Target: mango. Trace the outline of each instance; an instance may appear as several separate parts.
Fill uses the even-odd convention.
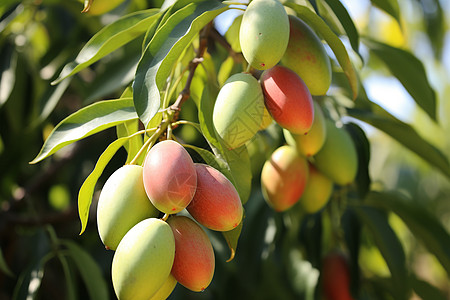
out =
[[[300,135],[291,133],[287,130],[283,128],[283,132],[286,142],[290,145],[296,147],[298,152],[307,157],[315,155],[322,147],[325,142],[326,136],[326,131],[325,118],[321,108],[315,101],[313,101],[314,107],[314,120],[311,128],[307,134]]]
[[[347,131],[343,128],[338,128],[332,120],[326,120],[326,125],[327,137],[325,143],[319,152],[314,157],[315,162],[314,163],[318,170],[319,170],[336,183],[340,185],[347,185],[353,182],[357,174],[358,160],[356,149],[352,139]]]
[[[159,212],[152,204],[148,198],[143,185],[143,167],[135,165],[125,165],[114,172],[105,183],[100,194],[97,209],[97,226],[100,237],[104,245],[109,249],[115,250],[123,236],[135,225],[146,218],[157,217]]]
[[[170,227],[167,223],[159,219],[153,218],[149,218],[140,222],[127,232],[119,244],[113,258],[111,275],[114,289],[117,297],[121,300],[126,300],[130,299],[137,300],[146,300],[151,298],[164,284],[170,274],[174,260],[175,254],[175,241],[174,236]]]
[[[282,65],[286,66],[293,70],[302,78],[312,95],[325,95],[331,84],[332,73],[330,60],[321,41],[312,29],[302,20],[295,16],[289,15],[290,32],[288,46],[281,61]]]
[[[278,65],[268,70],[264,71],[260,79],[264,95],[265,106],[273,118],[279,125],[295,134],[305,134],[311,129],[314,118],[314,110],[312,97],[308,89],[302,79],[293,71],[285,67]]]
[[[253,137],[257,133],[261,126],[264,112],[264,102],[261,87],[257,80],[251,74],[245,73],[238,73],[233,75],[228,79],[220,90],[215,103],[213,114],[213,121],[214,127],[228,149],[234,149],[243,145]]]
[[[259,70],[264,70],[269,69],[276,65],[282,58],[287,47],[289,39],[289,22],[287,14],[282,4],[277,0],[253,0],[248,6],[244,13],[240,29],[239,38],[243,56],[252,67]]]
[[[143,178],[145,190],[150,200],[157,209],[167,214],[172,214],[177,213],[184,209],[191,201],[196,189],[197,183],[197,177],[193,161],[188,152],[178,143],[172,140],[166,140],[158,143],[150,149],[146,157],[144,164]]]
[[[213,248],[209,239],[205,231],[194,221],[188,217],[184,216],[172,216],[167,221],[171,228],[175,239],[175,257],[171,273],[177,281],[185,287],[193,291],[197,292],[205,290],[211,282],[214,274],[215,266],[215,258]]]
[[[264,130],[266,129],[272,124],[273,120],[273,119],[265,106],[264,107],[262,121],[261,125],[260,126],[260,130]]]
[[[172,293],[176,286],[177,282],[175,278],[172,274],[170,274],[162,286],[149,300],[166,300],[170,295]]]
[[[334,251],[329,253],[323,258],[322,263],[321,275],[322,285],[322,290],[326,300],[330,300],[334,299],[341,300],[353,300],[350,290],[350,284],[351,280],[350,276],[350,272],[347,259],[342,253]]]
[[[187,210],[197,222],[210,229],[217,231],[227,231],[231,230],[239,225],[243,216],[243,207],[238,192],[232,183],[218,170],[208,165],[196,163],[195,166],[197,173],[197,189],[192,201],[188,206]]]
[[[284,145],[275,150],[272,154],[270,159],[264,164],[261,174],[261,185],[264,198],[270,207],[271,206],[275,211],[280,212],[285,211],[298,202],[304,191],[309,174],[308,173],[308,166],[305,158],[298,154],[295,148],[288,145]]]
[[[309,164],[309,177],[304,191],[299,201],[303,211],[309,214],[316,213],[326,205],[333,191],[333,183],[330,179],[315,168],[313,164]]]

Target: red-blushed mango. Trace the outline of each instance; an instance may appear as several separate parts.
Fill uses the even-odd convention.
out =
[[[150,218],[140,222],[128,231],[119,244],[113,258],[111,275],[114,289],[117,297],[121,300],[133,299],[134,300],[145,300],[149,299],[163,286],[171,271],[175,255],[175,240],[170,226],[165,222],[160,219]]]
[[[157,209],[167,214],[172,214],[177,213],[184,209],[191,201],[196,189],[197,181],[197,177],[193,161],[188,152],[178,143],[172,140],[166,140],[160,142],[151,148],[147,155],[144,165],[143,178],[145,190],[150,200]]]
[[[281,62],[283,65],[288,67],[297,73],[302,78],[312,95],[325,95],[330,86],[332,74],[330,60],[322,43],[314,32],[304,21],[293,15],[289,15],[290,31],[289,43]]]
[[[260,70],[266,70],[276,65],[281,59],[287,47],[289,39],[289,22],[287,14],[282,4],[277,0],[253,0],[248,6],[244,13],[239,34],[240,43],[243,55],[249,64],[254,68]]]
[[[353,300],[350,291],[350,274],[347,261],[345,257],[341,253],[337,252],[331,252],[324,257],[322,261],[322,268],[321,277],[323,294],[324,294],[326,300]]]
[[[210,229],[218,231],[228,231],[238,226],[242,219],[243,215],[243,207],[237,191],[233,184],[218,170],[208,165],[202,164],[195,164],[197,175],[197,189],[192,201],[186,209],[198,223]]]
[[[300,204],[304,212],[311,214],[317,212],[321,209],[326,205],[333,191],[333,182],[326,176],[319,171],[311,164],[309,164],[309,177],[304,191],[299,201]]]
[[[263,88],[265,105],[272,117],[279,125],[295,134],[305,134],[311,129],[314,118],[314,110],[312,97],[308,89],[301,78],[293,71],[282,66],[276,66],[263,73],[260,80]]]
[[[106,248],[115,250],[123,236],[135,225],[146,218],[157,217],[159,212],[152,204],[146,195],[143,183],[143,167],[135,165],[125,165],[115,171],[107,180],[100,194],[97,209],[97,226],[100,237]]]
[[[321,108],[314,100],[314,120],[311,128],[307,134],[292,134],[287,130],[283,128],[283,133],[286,141],[288,144],[297,148],[298,152],[307,157],[313,156],[321,149],[325,142],[326,138],[326,131],[325,118]]]
[[[238,73],[233,75],[228,79],[220,90],[215,103],[213,114],[213,124],[218,134],[222,139],[228,149],[234,149],[243,145],[253,137],[260,129],[263,118],[264,110],[264,100],[260,84],[251,74],[245,73]]]
[[[184,216],[172,216],[167,221],[171,228],[175,239],[175,257],[171,273],[177,281],[185,287],[193,291],[197,292],[205,290],[211,282],[214,274],[215,266],[215,258],[213,248],[208,236],[202,228],[194,221],[188,217]]]
[[[288,145],[285,145],[280,147],[272,153],[271,157],[264,165],[261,174],[261,185],[264,198],[266,201],[275,211],[280,212],[284,211],[292,207],[299,200],[303,193],[308,179],[308,165],[306,160],[303,156],[299,155],[295,148]]]
[[[149,300],[166,300],[170,295],[172,293],[176,286],[177,282],[173,275],[171,274],[170,274],[162,286]]]
[[[356,149],[352,139],[348,132],[344,128],[336,127],[335,123],[330,120],[326,120],[326,125],[327,137],[325,143],[319,152],[314,157],[314,163],[318,170],[319,170],[336,183],[340,185],[347,185],[353,182],[357,174],[358,160]]]

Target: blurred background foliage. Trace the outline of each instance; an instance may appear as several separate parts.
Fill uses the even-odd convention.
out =
[[[162,5],[163,0],[128,0],[109,13],[98,17],[81,14],[82,3],[75,0],[3,0],[0,6],[0,270],[0,299],[114,299],[110,275],[112,252],[105,250],[97,234],[94,202],[86,232],[79,236],[80,227],[76,203],[79,188],[94,166],[100,154],[116,136],[115,129],[107,130],[65,148],[40,164],[30,165],[51,130],[66,116],[95,101],[118,98],[126,86],[132,81],[139,56],[142,40],[129,43],[83,71],[55,86],[50,85],[65,64],[74,59],[84,44],[100,29],[128,12]],[[276,214],[262,200],[258,177],[264,159],[283,141],[278,128],[271,128],[258,136],[251,145],[254,178],[252,195],[246,206],[246,219],[235,260],[225,264],[229,251],[221,236],[210,233],[216,251],[217,263],[213,284],[204,292],[198,295],[178,286],[170,299],[313,299],[320,296],[316,289],[319,276],[320,258],[329,247],[331,237],[330,224],[337,221],[348,233],[356,223],[351,215],[336,221],[334,212],[343,208],[332,201],[322,213],[294,219],[290,214]],[[436,122],[420,109],[397,80],[391,76],[386,67],[361,44],[362,62],[356,53],[352,57],[370,98],[400,119],[412,125],[424,138],[450,157],[450,2],[443,0],[404,0],[396,1],[369,1],[347,0],[342,2],[349,10],[361,37],[371,37],[393,46],[411,50],[424,64],[429,80],[437,95],[438,117]],[[387,135],[365,123],[349,118],[363,128],[370,141],[370,176],[375,189],[399,192],[415,211],[425,210],[450,232],[450,181],[437,170]],[[397,214],[389,213],[387,217],[405,252],[407,265],[414,287],[413,299],[450,299],[449,272],[424,245]],[[395,299],[395,287],[389,281],[390,271],[368,228],[364,227],[356,243],[359,247],[358,267],[352,266],[352,290],[357,299]],[[103,183],[126,160],[126,152],[121,150],[108,166],[100,179],[95,198]],[[176,133],[185,141],[200,146],[205,142],[192,128],[184,127]],[[210,45],[211,58],[217,71],[228,54],[216,45]],[[182,109],[183,118],[196,121],[196,109],[191,100]],[[327,5],[325,1],[310,1],[314,6]],[[222,31],[230,20],[222,20]]]

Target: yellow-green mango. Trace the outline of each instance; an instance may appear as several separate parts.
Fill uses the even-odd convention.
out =
[[[314,157],[315,161],[314,163],[318,170],[319,170],[339,185],[347,185],[353,182],[357,174],[358,160],[356,149],[352,139],[348,132],[343,128],[336,127],[335,123],[330,120],[326,120],[326,125],[327,137],[325,143],[319,152]]]
[[[329,199],[332,193],[333,189],[333,183],[330,178],[329,178],[316,169],[312,164],[309,164],[309,175],[307,183],[304,191],[299,201],[302,208],[306,213],[312,214],[317,212],[325,206]]]
[[[282,4],[277,0],[253,0],[248,6],[244,13],[240,29],[239,38],[243,55],[249,64],[254,68],[260,70],[265,70],[273,67],[280,61],[287,47],[289,38],[289,23],[287,14]]]
[[[158,216],[159,212],[152,204],[145,191],[143,181],[143,167],[135,165],[125,165],[118,169],[108,178],[100,194],[97,210],[97,226],[100,237],[104,245],[109,249],[115,250],[123,237],[134,225],[147,218]]]
[[[325,142],[326,138],[326,131],[325,118],[321,108],[316,102],[313,102],[314,106],[314,120],[311,128],[307,134],[294,134],[287,130],[283,128],[283,132],[286,142],[290,145],[296,147],[297,151],[304,156],[309,157],[314,155],[321,149]]]
[[[262,123],[264,111],[264,100],[261,87],[257,80],[250,74],[246,73],[238,73],[233,75],[228,79],[220,90],[215,103],[213,114],[213,124],[218,134],[222,139],[228,149],[234,149],[245,144],[248,141],[259,131]]]
[[[330,60],[322,43],[312,29],[304,22],[296,16],[289,15],[290,30],[289,41],[287,48],[281,61],[281,63],[296,72],[304,81],[312,95],[325,95],[329,88],[331,83],[331,65]]]
[[[115,293],[119,300],[148,300],[163,286],[170,274],[174,260],[175,252],[175,240],[170,226],[164,221],[154,218],[149,218],[140,222],[130,229],[119,244],[113,258],[112,265],[112,280]]]
[[[270,114],[266,107],[264,106],[262,121],[260,128],[260,130],[264,130],[268,128],[272,123],[273,121],[273,119]]]
[[[163,285],[157,292],[157,293],[152,296],[149,300],[166,300],[170,295],[176,287],[177,281],[174,276],[171,273],[168,278],[166,280]]]

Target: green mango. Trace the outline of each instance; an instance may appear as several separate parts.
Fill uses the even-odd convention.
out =
[[[149,300],[165,300],[168,298],[175,288],[177,284],[177,280],[175,278],[171,273],[163,285],[157,292],[157,293],[152,296]]]
[[[100,194],[97,209],[97,226],[100,237],[104,245],[110,249],[115,250],[123,237],[134,225],[147,218],[158,216],[159,212],[152,204],[145,191],[143,181],[143,167],[135,165],[125,165],[114,172],[107,180]]]
[[[280,61],[287,47],[289,39],[289,22],[287,14],[282,4],[277,0],[253,0],[248,6],[244,13],[240,29],[239,38],[242,51],[245,58],[252,67],[259,70],[265,70],[273,67]]]
[[[252,138],[260,129],[262,123],[264,111],[264,100],[261,87],[257,80],[250,74],[246,73],[238,73],[233,75],[228,79],[220,90],[215,103],[213,114],[213,124],[218,134],[222,139],[228,149],[234,149],[240,147]]]
[[[304,191],[299,201],[300,204],[303,210],[304,211],[309,214],[316,213],[325,206],[330,198],[333,191],[333,183],[330,178],[329,178],[316,169],[313,164],[309,164],[309,175],[307,183]]]
[[[299,153],[307,157],[313,156],[321,149],[325,142],[326,138],[326,131],[325,118],[321,108],[316,102],[313,102],[314,106],[314,120],[311,128],[307,134],[294,134],[287,130],[283,128],[283,132],[286,142],[290,145],[296,148]]]
[[[356,176],[358,167],[358,159],[356,149],[352,139],[347,131],[343,128],[339,128],[330,120],[326,120],[326,125],[327,137],[325,143],[319,152],[314,157],[315,162],[314,163],[318,170],[323,173],[336,183],[340,185],[347,185],[353,182]]]
[[[312,95],[325,95],[329,88],[331,83],[332,72],[330,60],[322,43],[312,29],[304,22],[296,16],[289,15],[290,31],[289,42],[286,50],[281,60],[281,63],[296,72],[302,78]]]
[[[170,227],[164,220],[153,218],[149,218],[144,220],[137,224],[125,235],[117,248],[113,258],[111,275],[114,289],[119,300],[146,300],[151,298],[163,287],[170,274],[175,255],[175,239]]]

